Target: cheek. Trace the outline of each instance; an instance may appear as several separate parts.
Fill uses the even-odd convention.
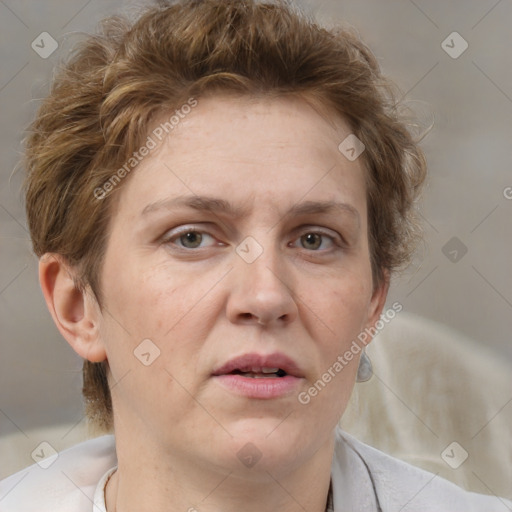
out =
[[[124,278],[119,278],[109,296],[113,307],[118,311],[117,322],[110,322],[112,330],[109,344],[116,360],[112,362],[112,371],[116,367],[118,375],[139,364],[132,353],[143,340],[150,339],[161,351],[154,364],[155,368],[162,366],[166,368],[184,384],[189,382],[196,373],[197,362],[202,348],[213,328],[223,301],[218,294],[220,288],[214,286],[223,276],[217,272],[204,272],[200,274],[194,271],[186,272],[180,271],[165,264],[161,264],[136,272],[126,272]],[[118,324],[122,324],[125,328],[121,329]]]
[[[360,350],[355,353],[350,351],[350,347],[356,342],[365,325],[371,293],[371,282],[367,279],[360,276],[349,279],[341,279],[325,287],[321,302],[316,305],[322,313],[323,317],[321,322],[317,319],[315,323],[314,337],[321,357],[319,372],[311,382],[306,394],[301,396],[305,400],[309,400],[310,414],[314,421],[323,422],[333,426],[338,422],[344,411],[351,395],[355,382]]]
[[[193,280],[165,264],[155,265],[146,268],[134,261],[125,261],[122,268],[115,278],[109,280],[106,296],[107,302],[127,324],[127,330],[137,336],[149,337],[153,336],[160,337],[174,328],[188,313],[204,294],[200,281]]]
[[[190,403],[190,396],[183,389],[194,389],[196,376],[195,367],[208,325],[208,313],[201,298],[208,292],[207,279],[196,281],[191,280],[191,276],[171,270],[162,265],[138,271],[127,262],[123,268],[123,273],[110,280],[108,292],[105,296],[107,308],[114,314],[106,315],[102,335],[108,342],[109,363],[113,379],[111,385],[118,382],[112,394],[120,410],[133,410],[141,419],[153,417],[157,411],[175,424],[179,424],[180,418],[178,412],[195,405]],[[172,408],[162,408],[162,397],[167,397],[174,404]],[[147,366],[144,362],[144,354],[149,354],[146,359]]]
[[[371,296],[371,280],[364,275],[355,274],[338,280],[331,280],[323,289],[319,304],[316,306],[316,310],[321,311],[323,323],[328,327],[329,337],[335,340],[334,344],[337,349],[341,349],[359,334],[364,327],[366,323]]]
[[[145,312],[145,317],[142,321],[147,328],[151,328],[155,336],[159,336],[164,341],[179,337],[182,342],[188,338],[192,339],[199,336],[201,332],[208,332],[210,321],[214,312],[211,307],[212,303],[216,304],[215,299],[216,293],[215,284],[219,279],[216,273],[207,273],[185,272],[181,269],[169,268],[166,264],[149,270],[139,277],[139,293],[134,297],[133,308],[134,312],[141,311]]]

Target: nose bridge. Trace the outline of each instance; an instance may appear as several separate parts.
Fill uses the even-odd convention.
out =
[[[297,307],[294,300],[292,285],[289,274],[286,270],[286,262],[280,250],[272,240],[271,234],[264,237],[264,245],[252,237],[248,237],[236,248],[237,256],[235,262],[234,275],[235,283],[230,298],[228,312],[232,320],[244,319],[266,324],[279,319],[289,321],[296,317]]]
[[[241,261],[237,262],[239,276],[242,281],[249,285],[252,290],[264,293],[280,293],[289,292],[288,288],[285,284],[284,266],[282,261],[283,255],[279,254],[279,250],[272,241],[270,236],[267,236],[264,247],[257,242],[253,241],[246,241],[241,250],[248,250],[251,254],[251,258],[246,259],[238,253]],[[256,247],[256,242],[260,247]]]

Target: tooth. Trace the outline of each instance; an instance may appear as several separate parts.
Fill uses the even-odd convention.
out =
[[[242,376],[250,378],[279,378],[275,373],[267,374],[262,373],[260,372],[256,373],[250,372],[244,372],[246,373],[241,373]]]
[[[261,371],[261,373],[269,374],[270,373],[277,373],[279,370],[279,368],[262,368]]]

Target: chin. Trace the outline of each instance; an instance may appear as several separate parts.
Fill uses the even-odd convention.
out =
[[[312,444],[314,432],[305,431],[303,422],[299,425],[285,415],[286,419],[273,417],[251,418],[240,419],[235,424],[231,424],[227,430],[234,436],[230,441],[231,448],[227,450],[235,454],[238,461],[242,463],[238,468],[246,467],[253,470],[268,471],[273,474],[278,470],[292,465],[308,451],[314,452]]]

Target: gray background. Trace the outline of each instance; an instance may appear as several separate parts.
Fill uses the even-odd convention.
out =
[[[418,252],[413,265],[392,286],[389,303],[398,300],[410,311],[452,326],[511,360],[512,263],[512,198],[512,174],[511,170],[512,70],[510,52],[512,45],[512,2],[508,0],[435,1],[384,0],[312,1],[302,3],[325,24],[341,23],[354,26],[376,54],[386,74],[392,76],[426,125],[434,119],[434,127],[423,143],[429,163],[430,175],[424,203],[426,243]],[[129,8],[133,3],[116,0],[0,0],[0,146],[2,155],[0,205],[0,314],[1,336],[0,378],[0,434],[6,434],[61,422],[81,423],[83,416],[80,399],[81,362],[54,327],[38,285],[37,262],[31,252],[20,191],[22,171],[15,169],[21,150],[22,131],[32,117],[39,99],[45,94],[53,66],[65,55],[74,31],[92,31],[98,20],[110,13]],[[31,42],[45,30],[59,42],[59,47],[49,58],[43,59],[31,48]],[[470,44],[467,50],[455,60],[446,53],[440,44],[455,30]],[[456,236],[455,246],[445,245]],[[468,250],[460,259],[462,246]]]

